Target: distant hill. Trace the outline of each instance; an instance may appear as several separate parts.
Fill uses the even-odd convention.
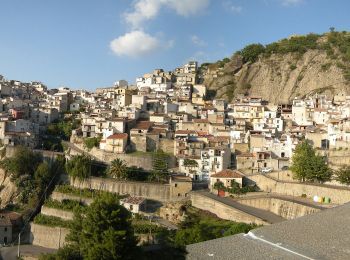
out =
[[[295,96],[304,97],[310,94],[319,93],[324,93],[332,95],[342,92],[350,95],[350,33],[332,31],[321,35],[311,34],[303,36],[294,36],[267,45],[255,44],[249,45],[237,52],[231,57],[215,63],[205,63],[201,65],[200,70],[203,82],[208,86],[210,97],[223,98],[230,101],[238,94],[247,94],[256,96],[260,96],[273,103],[289,103]]]

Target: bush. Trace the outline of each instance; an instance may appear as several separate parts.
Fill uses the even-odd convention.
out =
[[[33,222],[36,224],[48,226],[53,227],[58,227],[69,228],[71,223],[71,221],[63,220],[61,218],[53,216],[50,216],[44,215],[40,213],[34,218]]]
[[[99,147],[100,141],[101,141],[101,137],[94,137],[92,138],[85,138],[84,141],[84,146],[89,150],[90,150],[95,147]]]
[[[46,201],[44,205],[46,206],[46,207],[59,209],[68,211],[72,211],[74,208],[79,207],[86,207],[86,205],[81,202],[75,200],[71,200],[65,199],[60,202],[60,201],[50,199]]]
[[[242,55],[244,63],[245,62],[253,62],[257,61],[258,58],[261,53],[262,55],[265,51],[265,47],[261,44],[250,44],[241,50],[240,53]]]
[[[298,67],[294,64],[290,65],[290,70],[294,70]]]

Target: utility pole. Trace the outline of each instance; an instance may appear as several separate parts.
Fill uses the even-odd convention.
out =
[[[18,251],[17,249],[18,253],[17,251],[17,257],[20,258],[20,245],[21,239],[20,241],[21,237],[21,233],[20,231],[18,238]]]

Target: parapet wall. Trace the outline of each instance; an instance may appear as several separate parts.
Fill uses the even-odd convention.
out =
[[[269,192],[292,196],[302,196],[302,194],[306,194],[307,197],[312,198],[316,195],[320,197],[329,197],[332,203],[343,204],[350,201],[350,189],[341,187],[334,187],[323,185],[309,184],[293,182],[283,182],[272,179],[262,175],[254,175],[246,177],[250,180],[256,183],[259,188],[264,191]]]
[[[247,223],[247,224],[254,223],[258,225],[267,225],[270,224],[261,219],[231,207],[225,204],[205,196],[197,193],[192,192],[191,195],[192,206],[200,209],[209,211],[215,214],[220,218],[228,220]]]
[[[278,215],[286,219],[293,219],[320,211],[320,209],[300,204],[293,202],[280,199],[276,198],[253,198],[251,199],[243,199],[238,201],[239,203],[253,207],[269,211]]]
[[[63,247],[65,244],[65,239],[66,237],[69,233],[69,229],[58,227],[51,227],[32,223],[30,224],[31,228],[30,237],[29,241],[31,244],[39,246],[48,248],[57,249]]]

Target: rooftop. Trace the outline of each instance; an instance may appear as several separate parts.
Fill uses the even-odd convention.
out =
[[[244,176],[243,174],[238,171],[230,170],[231,169],[227,169],[223,170],[215,174],[213,174],[209,177],[218,178],[243,178]]]
[[[348,236],[350,229],[350,203],[347,204],[295,219],[255,229],[247,234],[241,234],[194,244],[187,246],[188,255],[187,259],[265,259],[349,259],[350,247],[350,237]]]

